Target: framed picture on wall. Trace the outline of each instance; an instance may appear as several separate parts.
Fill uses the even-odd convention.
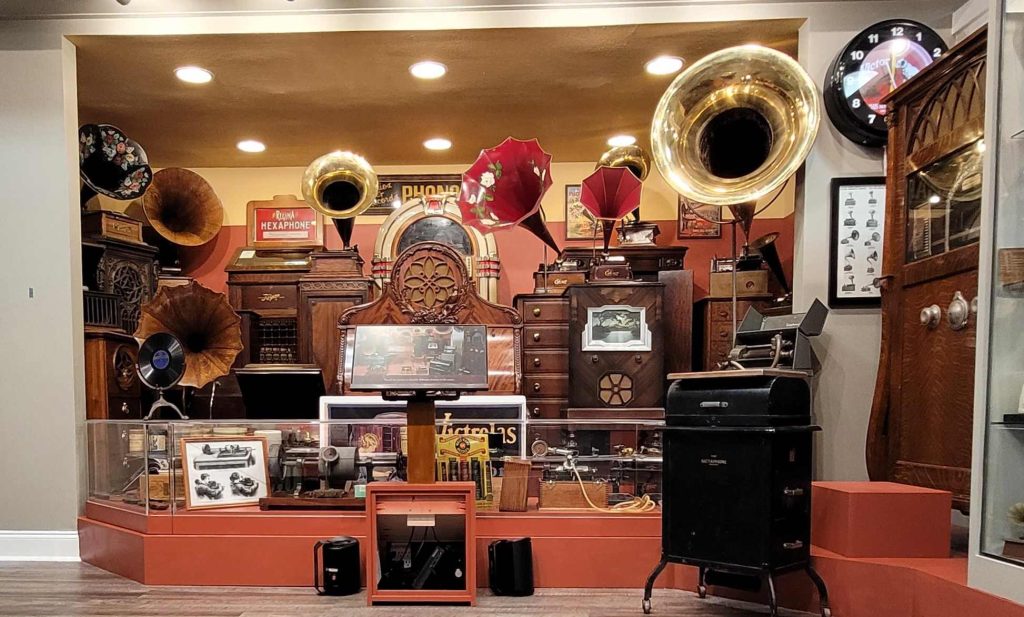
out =
[[[565,185],[565,206],[566,240],[591,240],[598,236],[598,224],[588,210],[580,202],[581,184]]]
[[[880,290],[878,283],[882,274],[883,245],[885,218],[885,177],[844,177],[831,180],[831,204],[829,282],[829,306],[836,308],[863,307],[880,307]]]
[[[684,197],[678,196],[678,230],[677,237],[681,239],[716,239],[721,237],[721,224],[709,222],[694,214],[693,210],[699,212],[708,219],[721,220],[721,207],[688,202]]]

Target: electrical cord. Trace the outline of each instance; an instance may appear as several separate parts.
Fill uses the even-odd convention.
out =
[[[657,509],[657,504],[646,494],[641,497],[635,497],[628,501],[620,503],[610,507],[605,507],[597,506],[590,498],[577,467],[574,459],[570,458],[567,463],[578,482],[584,497],[590,507],[598,511],[623,514],[636,514],[649,512]]]

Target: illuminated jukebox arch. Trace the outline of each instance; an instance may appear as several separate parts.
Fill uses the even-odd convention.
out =
[[[381,225],[375,244],[372,265],[372,276],[379,289],[390,279],[393,262],[400,253],[414,244],[427,241],[439,242],[452,247],[462,256],[468,270],[476,283],[478,295],[491,302],[498,302],[497,284],[500,268],[497,246],[492,234],[483,234],[473,228],[462,225],[460,212],[454,194],[422,196],[411,198],[389,215]]]

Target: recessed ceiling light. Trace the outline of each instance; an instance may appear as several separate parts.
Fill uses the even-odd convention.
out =
[[[426,140],[422,145],[429,150],[434,150],[438,151],[443,150],[447,150],[451,148],[452,144],[450,140],[443,138],[434,138]]]
[[[677,73],[684,66],[684,60],[679,57],[662,55],[654,58],[648,61],[645,65],[646,72],[653,75],[667,75]]]
[[[259,141],[249,139],[251,140],[242,140],[237,143],[237,148],[243,152],[252,153],[258,153],[263,152],[266,148],[265,144]]]
[[[196,66],[184,66],[175,69],[175,74],[179,80],[189,83],[196,84],[204,84],[209,82],[213,79],[213,75],[209,70]]]
[[[607,140],[607,145],[614,147],[619,147],[630,146],[636,143],[636,137],[629,135],[616,135]]]
[[[447,68],[444,64],[434,61],[421,61],[410,66],[410,73],[415,77],[428,80],[440,78],[446,74]]]

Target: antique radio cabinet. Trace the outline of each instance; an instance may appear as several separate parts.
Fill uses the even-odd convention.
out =
[[[663,284],[642,282],[610,282],[568,287],[567,293],[569,300],[569,398],[567,414],[569,418],[662,418],[665,387],[663,340]]]
[[[141,418],[140,380],[136,371],[136,365],[139,346],[135,339],[128,335],[111,328],[103,328],[87,326],[85,332],[86,409],[88,419],[130,420]]]
[[[565,416],[569,386],[569,299],[563,295],[545,294],[522,294],[515,297],[515,307],[523,319],[523,354],[522,358],[524,394],[527,398],[527,409],[531,418],[560,418]]]

